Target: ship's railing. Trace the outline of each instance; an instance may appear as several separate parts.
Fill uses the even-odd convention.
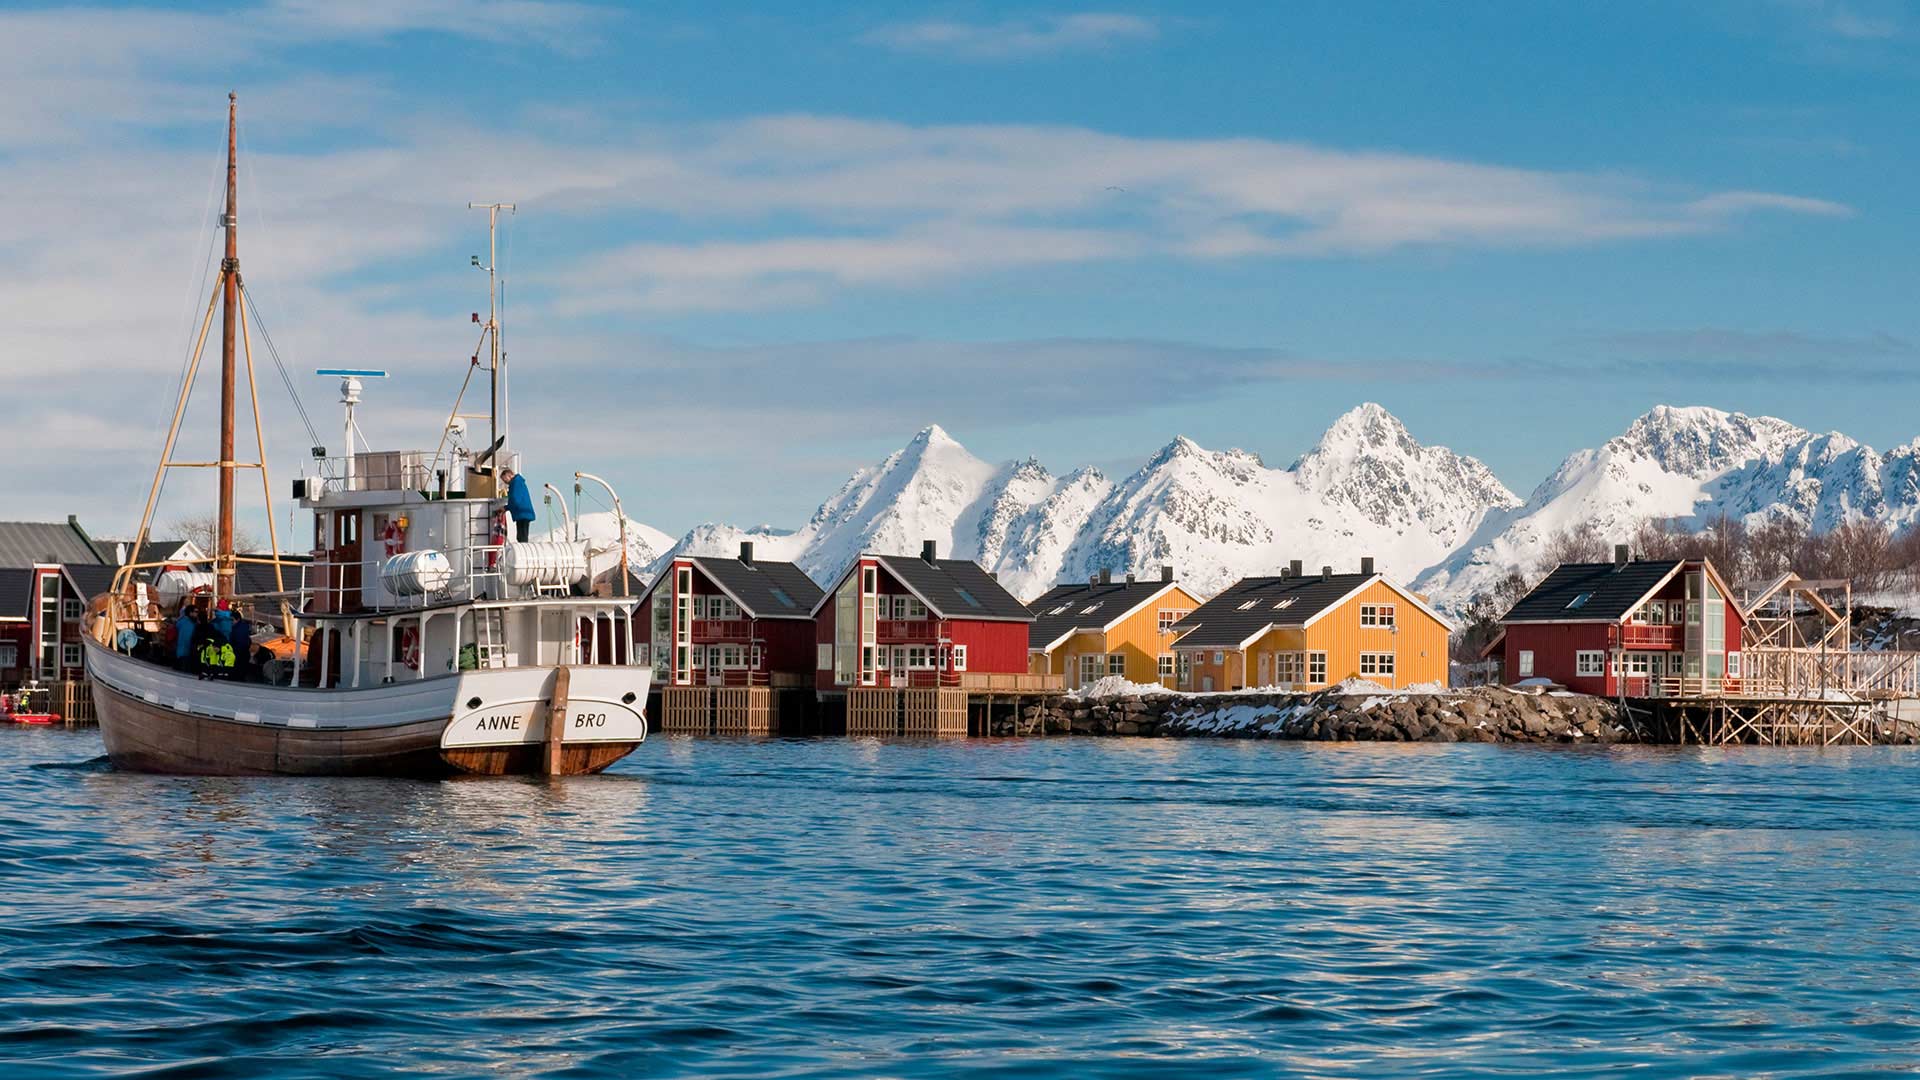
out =
[[[309,497],[331,493],[362,491],[437,491],[442,481],[434,466],[434,454],[421,450],[393,450],[389,451],[373,451],[316,459],[317,475],[309,474]]]
[[[367,562],[360,560],[334,561],[326,550],[317,551],[311,561],[298,564],[305,569],[298,592],[300,610],[321,613],[337,613],[354,610],[411,610],[448,602],[523,599],[537,595],[536,590],[511,586],[506,581],[502,565],[506,544],[476,546],[444,552],[454,572],[447,588],[429,593],[390,594],[380,575],[386,559]]]

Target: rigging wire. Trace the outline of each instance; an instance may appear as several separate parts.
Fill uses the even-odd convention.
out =
[[[290,375],[277,349],[253,298],[251,289],[246,289],[241,292],[242,297],[253,317],[253,325],[258,328],[269,355],[293,402],[294,406],[309,437],[311,446],[321,446],[323,442],[293,385]]]

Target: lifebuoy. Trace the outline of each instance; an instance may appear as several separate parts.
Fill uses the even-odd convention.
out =
[[[397,519],[390,519],[382,532],[382,540],[386,558],[392,558],[405,552],[406,548],[406,542],[405,531]]]
[[[404,666],[411,670],[419,670],[421,659],[421,647],[418,630],[412,626],[402,630],[400,644],[401,660]]]

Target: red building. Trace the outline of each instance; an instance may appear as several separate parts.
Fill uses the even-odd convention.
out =
[[[812,611],[824,594],[794,563],[756,561],[751,543],[742,543],[738,558],[677,556],[641,597],[636,613],[635,641],[651,651],[657,687],[806,687],[811,676],[814,650]]]
[[[1488,651],[1502,656],[1507,683],[1543,678],[1578,692],[1606,696],[1651,697],[1738,692],[1742,675],[1742,616],[1732,591],[1708,560],[1632,560],[1623,545],[1612,563],[1562,564],[1503,618],[1501,635]]]
[[[854,687],[904,688],[962,687],[969,673],[1024,675],[1028,670],[1028,636],[1033,614],[976,563],[968,560],[938,559],[933,541],[926,541],[920,557],[865,553],[855,558],[815,608],[816,688],[823,693],[838,693]]]

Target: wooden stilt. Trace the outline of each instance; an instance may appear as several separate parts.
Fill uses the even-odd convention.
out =
[[[568,699],[570,687],[570,667],[562,665],[555,669],[553,689],[548,705],[546,734],[543,758],[543,775],[549,777],[561,775],[562,771],[564,732],[568,711]]]

